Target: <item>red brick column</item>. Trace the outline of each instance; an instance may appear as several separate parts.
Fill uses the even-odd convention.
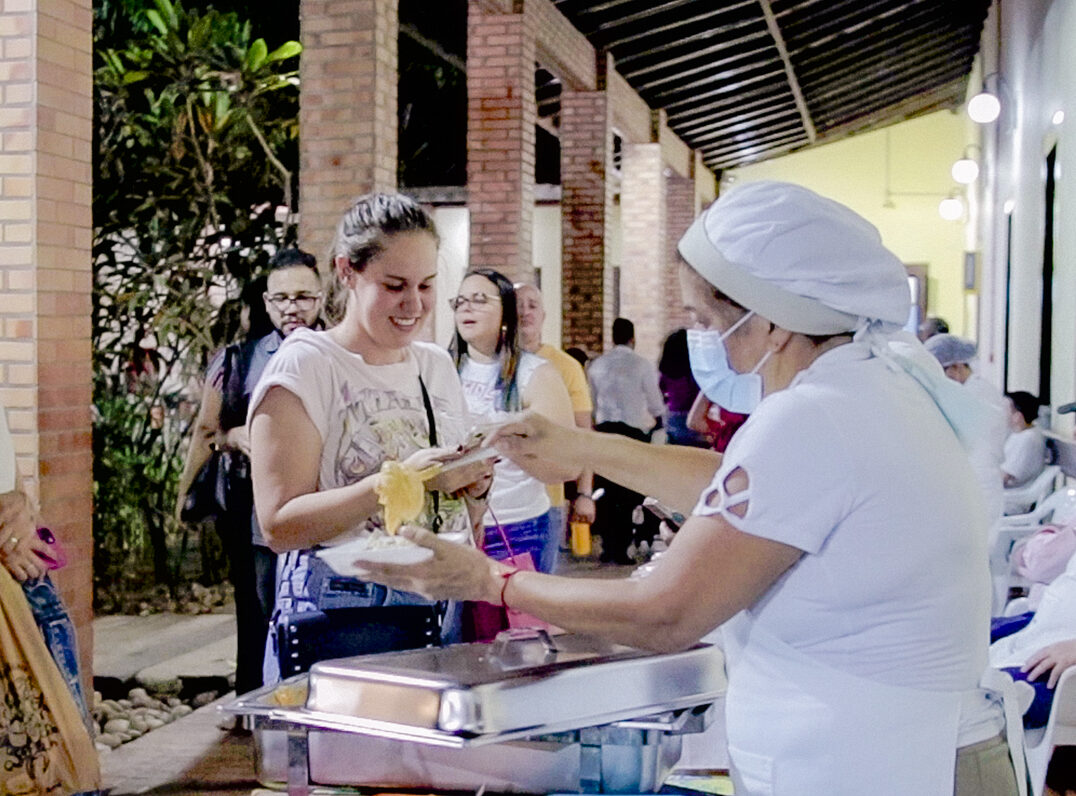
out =
[[[674,173],[666,178],[665,185],[666,220],[666,250],[664,283],[665,287],[665,332],[681,327],[689,328],[691,324],[690,314],[684,309],[679,286],[679,257],[676,244],[695,218],[695,182],[693,177],[682,177]]]
[[[329,0],[300,0],[301,38],[305,49],[299,61],[302,86],[300,101],[300,245],[314,253],[325,268],[336,224],[351,199],[367,191],[395,189],[397,169],[398,0],[352,0],[346,3]]]
[[[621,268],[621,314],[635,323],[637,352],[656,363],[666,331],[666,305],[664,297],[668,289],[665,263],[667,258],[665,189],[661,145],[657,143],[625,145],[623,156],[621,192],[622,261]]]
[[[536,46],[534,34],[525,13],[496,13],[496,9],[470,3],[468,10],[468,61],[467,76],[468,106],[467,165],[470,218],[470,267],[493,267],[515,280],[530,280],[533,275],[532,229],[533,223],[536,106],[534,80]]]
[[[564,346],[580,346],[592,352],[603,350],[603,331],[613,320],[605,315],[612,304],[605,296],[606,226],[613,202],[612,189],[607,177],[611,167],[612,136],[610,108],[606,91],[566,92],[561,95],[561,121],[560,128],[562,199],[562,338]]]
[[[91,0],[50,0],[46,2],[0,4],[0,88],[0,130],[0,400],[6,408],[24,487],[39,499],[42,519],[52,528],[68,552],[69,564],[55,576],[78,631],[84,673],[90,677],[92,656],[92,549],[91,338],[92,20]]]

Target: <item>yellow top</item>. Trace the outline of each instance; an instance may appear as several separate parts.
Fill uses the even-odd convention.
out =
[[[560,349],[543,343],[536,352],[539,356],[548,361],[556,368],[567,388],[574,413],[584,412],[589,413],[594,410],[588,382],[582,365],[571,356]],[[563,484],[546,485],[553,506],[561,506],[566,502]]]

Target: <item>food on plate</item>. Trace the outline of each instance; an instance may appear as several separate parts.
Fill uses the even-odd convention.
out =
[[[385,461],[380,470],[380,477],[375,489],[379,502],[383,509],[386,531],[393,536],[399,527],[416,519],[422,511],[425,493],[424,481],[439,472],[440,466],[434,465],[418,470],[397,461]]]
[[[308,680],[304,679],[298,682],[282,682],[268,695],[268,699],[271,704],[282,707],[302,707],[306,702],[308,694]]]

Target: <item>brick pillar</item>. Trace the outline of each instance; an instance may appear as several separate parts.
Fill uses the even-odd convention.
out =
[[[324,269],[337,222],[351,199],[373,190],[395,190],[397,169],[398,0],[354,0],[344,3],[327,0],[300,0],[301,39],[305,49],[299,60],[302,85],[300,100],[300,244],[317,256]]]
[[[532,229],[533,225],[536,106],[534,80],[536,50],[534,34],[521,7],[519,13],[500,13],[471,2],[468,8],[468,63],[467,76],[468,106],[467,165],[470,220],[470,267],[492,267],[519,281],[533,278]]]
[[[622,254],[621,275],[622,315],[635,323],[636,351],[656,363],[666,330],[664,297],[668,288],[666,277],[666,214],[662,151],[659,143],[625,145],[622,166],[621,201]]]
[[[612,138],[610,105],[605,91],[583,92],[563,91],[561,98],[561,119],[560,130],[562,197],[562,279],[563,343],[565,347],[576,345],[595,352],[602,349],[603,331],[612,321],[605,316],[604,282],[606,253],[605,228],[612,205],[612,189],[606,177],[611,169]]]
[[[68,553],[69,564],[55,576],[78,631],[84,675],[90,677],[92,656],[92,535],[91,350],[92,18],[91,0],[41,0],[34,2],[0,4],[0,88],[0,142],[0,400],[6,407],[24,487],[39,500],[42,520],[52,528]]]
[[[674,173],[665,179],[666,225],[665,288],[665,329],[666,333],[680,327],[690,328],[692,318],[684,308],[679,287],[679,266],[680,260],[677,250],[677,243],[695,218],[695,183],[693,177],[682,177]]]

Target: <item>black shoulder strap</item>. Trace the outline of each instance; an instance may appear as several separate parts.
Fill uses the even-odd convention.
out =
[[[224,430],[246,424],[248,397],[245,390],[245,382],[253,347],[245,344],[233,343],[225,349],[222,367],[221,393],[222,399],[221,426]]]
[[[430,447],[437,447],[438,443],[435,418],[429,394],[420,373],[419,376],[419,383],[428,423],[428,428]],[[442,523],[442,519],[439,513],[439,493],[433,490],[432,495],[434,514],[432,522],[434,533],[439,531]]]
[[[431,401],[428,392],[420,373],[419,376],[419,383],[428,423],[430,447],[438,447],[435,417],[433,411]]]

